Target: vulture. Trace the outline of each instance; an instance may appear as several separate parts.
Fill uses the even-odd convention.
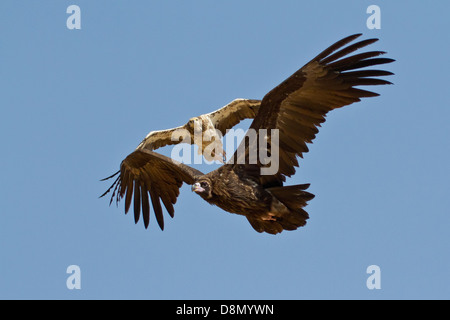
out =
[[[151,131],[139,145],[136,149],[154,150],[163,146],[184,143],[196,144],[199,148],[198,153],[203,155],[208,161],[216,160],[224,162],[226,156],[221,139],[225,135],[227,130],[235,126],[241,121],[245,119],[254,119],[259,109],[261,100],[243,99],[236,99],[223,107],[213,112],[192,118],[185,125],[170,129],[155,131]]]
[[[215,170],[205,174],[185,164],[177,162],[151,150],[166,143],[167,139],[160,143],[156,139],[157,133],[150,134],[137,149],[123,160],[119,171],[104,180],[118,176],[112,185],[101,197],[112,191],[111,202],[115,199],[117,203],[125,197],[125,214],[133,206],[135,223],[142,216],[145,228],[149,226],[151,202],[157,223],[164,230],[163,205],[172,218],[174,214],[174,208],[180,188],[184,183],[191,185],[191,189],[207,202],[228,212],[245,216],[253,228],[258,232],[276,234],[286,230],[294,230],[305,225],[309,216],[305,209],[308,201],[315,197],[307,191],[309,184],[285,185],[286,177],[292,177],[298,164],[298,158],[308,151],[307,142],[311,144],[329,111],[357,102],[362,98],[379,96],[379,94],[356,87],[371,85],[384,85],[392,83],[379,77],[394,75],[392,72],[381,70],[373,67],[393,62],[391,58],[379,57],[386,52],[378,51],[354,52],[371,44],[379,39],[356,40],[362,34],[354,34],[334,43],[265,95],[261,101],[253,101],[254,105],[259,107],[248,131],[256,132],[256,139],[252,140],[248,132],[232,157],[224,164]],[[263,171],[268,165],[265,156],[250,162],[251,154],[255,150],[267,156],[276,154],[276,171],[268,173]],[[213,113],[208,116],[214,126],[221,131],[237,121],[224,122],[224,128],[213,124],[216,117]],[[236,119],[242,117],[235,114],[237,109],[227,116]],[[266,143],[254,143],[260,141]]]

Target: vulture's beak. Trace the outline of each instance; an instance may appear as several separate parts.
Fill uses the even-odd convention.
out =
[[[198,183],[193,184],[191,188],[192,191],[198,193],[198,192],[202,192],[206,190],[204,189],[200,186],[200,183],[196,182]]]

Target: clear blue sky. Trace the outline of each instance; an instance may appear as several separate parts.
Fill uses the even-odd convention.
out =
[[[4,0],[0,2],[0,137],[1,141],[0,262],[0,298],[77,299],[410,299],[450,299],[450,157],[449,40],[448,36],[450,4],[443,1],[430,3],[419,1],[87,1],[20,1]],[[182,125],[191,117],[217,109],[236,98],[262,98],[264,94],[329,45],[347,35],[358,33],[381,39],[371,49],[387,51],[396,62],[385,67],[397,75],[389,78],[396,85],[373,88],[382,95],[331,113],[290,184],[311,183],[310,191],[316,195],[307,208],[311,218],[305,228],[275,236],[255,232],[243,217],[227,213],[204,202],[185,185],[181,190],[172,220],[165,212],[166,230],[160,231],[153,216],[148,230],[123,213],[123,205],[108,207],[108,199],[97,199],[110,184],[98,181],[117,170],[121,162],[149,131]],[[66,28],[67,7],[73,3],[81,7],[81,31]],[[366,7],[374,4],[381,8],[381,30],[368,30]],[[366,267],[377,264],[381,270],[381,290],[368,290]],[[67,266],[78,265],[81,270],[81,290],[67,290]],[[208,172],[216,166],[199,165],[198,169]]]

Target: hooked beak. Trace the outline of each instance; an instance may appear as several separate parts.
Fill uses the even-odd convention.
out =
[[[192,192],[196,192],[197,193],[205,191],[205,189],[203,189],[200,185],[200,183],[196,182],[198,183],[193,184],[191,188]]]

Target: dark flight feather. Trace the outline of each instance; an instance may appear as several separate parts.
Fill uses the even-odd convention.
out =
[[[134,215],[135,223],[137,223],[139,221],[141,205],[141,199],[140,194],[141,196],[141,191],[138,185],[139,185],[139,181],[135,179],[134,183],[135,187],[134,198]]]

